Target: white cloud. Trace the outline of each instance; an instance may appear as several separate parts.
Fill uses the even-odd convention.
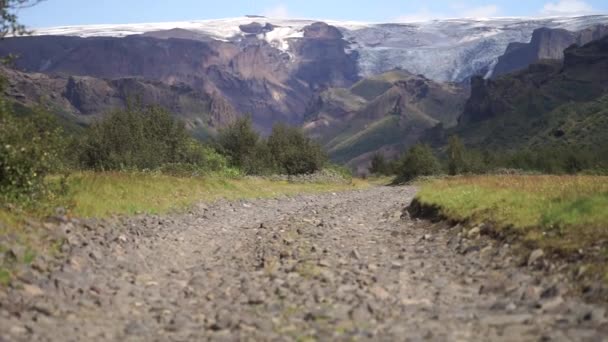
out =
[[[541,14],[549,16],[568,16],[588,14],[593,13],[594,11],[593,7],[589,4],[582,0],[558,0],[560,1],[546,3],[541,11]]]
[[[483,18],[494,17],[500,14],[500,7],[494,4],[477,7],[469,7],[461,2],[459,2],[450,6],[451,11],[447,12],[441,12],[431,11],[427,8],[422,8],[416,12],[400,16],[395,19],[398,22],[416,22],[427,21],[435,19],[456,18],[466,17],[467,18]]]
[[[290,16],[289,11],[286,5],[282,4],[277,4],[276,6],[267,9],[262,12],[262,15],[272,18],[289,18]]]

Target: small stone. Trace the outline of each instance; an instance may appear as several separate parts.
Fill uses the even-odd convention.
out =
[[[395,269],[399,269],[403,267],[403,266],[400,262],[394,261],[392,262],[391,263],[391,268]]]
[[[14,325],[9,328],[9,332],[13,335],[23,335],[27,333],[28,332],[27,328],[24,327],[19,325]]]
[[[544,257],[544,253],[542,249],[537,249],[532,252],[531,253],[528,259],[528,266],[532,266],[536,264]]]
[[[467,238],[471,239],[475,239],[479,237],[480,235],[480,227],[475,227],[470,230],[469,230],[467,234]]]
[[[126,236],[121,234],[122,235],[118,236],[117,240],[122,243],[126,243],[127,242],[127,238]]]
[[[374,285],[370,290],[371,293],[377,298],[381,300],[385,300],[389,298],[390,296],[390,294],[383,288],[377,285]]]
[[[39,287],[34,285],[24,284],[23,287],[23,291],[30,296],[34,297],[41,296],[44,294],[43,290]]]
[[[359,253],[356,249],[353,249],[350,254],[351,256],[352,257],[358,260],[362,259],[361,258],[360,254]]]

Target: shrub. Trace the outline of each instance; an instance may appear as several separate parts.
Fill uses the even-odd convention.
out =
[[[279,172],[290,175],[305,174],[310,174],[315,172],[321,170],[327,159],[326,155],[319,144],[315,142],[304,133],[300,128],[290,127],[283,124],[275,124],[267,141],[268,148],[272,157]]]
[[[260,136],[253,128],[252,122],[250,116],[238,119],[231,124],[219,131],[217,140],[222,153],[228,157],[230,165],[238,168],[249,174],[255,174],[260,172],[260,161],[256,159],[261,157],[266,160],[266,156],[262,155],[265,151],[258,151],[260,142]]]
[[[420,176],[429,176],[441,173],[441,166],[438,160],[433,153],[432,149],[429,146],[421,144],[417,144],[408,151],[400,162],[400,166],[395,183],[401,183],[410,181]]]
[[[369,171],[371,174],[382,175],[388,175],[390,170],[389,171],[389,166],[384,156],[380,153],[376,153],[372,156],[371,165]]]
[[[61,169],[66,143],[61,129],[52,116],[40,110],[35,110],[33,114],[26,117],[15,117],[7,103],[0,99],[0,195],[6,200],[16,200],[33,199],[48,193],[50,188],[45,179],[46,176]]]
[[[192,164],[200,168],[216,168],[223,167],[223,161],[195,140],[188,135],[183,124],[173,119],[170,113],[159,107],[150,106],[142,108],[136,107],[129,107],[124,110],[118,110],[109,114],[103,119],[93,124],[87,131],[81,143],[80,160],[82,167],[98,170],[136,170],[155,169],[167,164]]]

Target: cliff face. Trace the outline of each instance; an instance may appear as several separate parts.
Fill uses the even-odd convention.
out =
[[[241,114],[251,114],[256,125],[263,131],[269,130],[273,122],[280,121],[298,124],[302,122],[307,103],[319,91],[332,86],[349,86],[358,80],[355,57],[346,53],[347,45],[338,29],[323,23],[314,23],[304,28],[301,36],[289,40],[289,50],[281,49],[256,36],[270,33],[276,28],[272,25],[262,25],[254,23],[239,28],[247,34],[244,39],[232,42],[214,40],[202,34],[181,29],[174,29],[124,37],[97,37],[85,38],[61,36],[45,36],[10,38],[0,42],[0,55],[14,54],[19,56],[15,62],[15,68],[21,72],[46,74],[52,76],[90,77],[88,82],[69,83],[67,95],[77,107],[79,113],[85,114],[101,108],[98,103],[113,102],[106,98],[110,93],[97,84],[122,79],[134,78],[163,83],[168,87],[176,85],[187,85],[203,102],[212,97],[216,103],[225,102],[220,106],[212,106],[211,110],[228,107]],[[159,104],[172,101],[161,98],[167,93],[158,93]],[[132,91],[141,91],[143,96],[150,96],[149,90],[137,88]],[[210,113],[216,118],[224,113]]]
[[[511,43],[503,56],[499,57],[498,62],[494,70],[493,76],[495,77],[526,68],[529,65],[544,59],[560,60],[564,58],[563,50],[574,44],[583,45],[608,35],[608,25],[596,25],[578,32],[573,32],[562,29],[541,28],[534,30],[530,43]]]
[[[564,61],[544,60],[521,71],[494,79],[486,80],[475,78],[472,83],[471,95],[459,120],[459,125],[450,133],[462,136],[470,146],[494,149],[510,149],[525,146],[552,144],[562,144],[566,146],[581,146],[592,148],[608,142],[608,123],[605,104],[608,98],[608,36],[580,47],[574,45],[563,52]],[[550,132],[562,132],[557,136],[553,136]]]

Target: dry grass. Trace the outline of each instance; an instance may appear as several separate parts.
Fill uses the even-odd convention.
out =
[[[472,176],[449,178],[427,182],[422,185],[418,198],[421,203],[438,207],[442,216],[453,220],[473,223],[490,222],[496,231],[508,235],[514,235],[527,246],[531,248],[539,247],[555,254],[567,257],[577,254],[593,255],[596,261],[603,264],[602,269],[606,268],[605,260],[608,255],[608,177],[596,176]]]
[[[197,202],[210,202],[222,199],[232,199],[273,197],[281,195],[292,195],[300,193],[309,193],[346,190],[367,187],[368,183],[355,179],[352,184],[324,183],[311,183],[303,184],[274,181],[258,178],[230,179],[219,177],[200,177],[184,178],[162,175],[130,173],[81,173],[72,176],[69,182],[71,190],[69,206],[73,215],[80,217],[103,217],[111,214],[158,213],[184,209]]]
[[[102,173],[84,172],[71,175],[68,179],[69,193],[50,202],[39,203],[26,211],[3,209],[0,205],[0,256],[10,249],[26,251],[19,259],[10,262],[0,259],[0,285],[9,283],[13,273],[18,266],[32,261],[36,254],[57,253],[58,242],[38,223],[51,214],[57,206],[65,207],[71,217],[102,218],[113,214],[126,215],[141,213],[153,213],[158,214],[183,210],[198,202],[211,202],[221,199],[247,199],[304,193],[333,192],[364,188],[370,186],[369,182],[355,179],[351,184],[325,183],[315,183],[299,184],[255,178],[233,179],[222,177],[178,177],[146,173]]]

